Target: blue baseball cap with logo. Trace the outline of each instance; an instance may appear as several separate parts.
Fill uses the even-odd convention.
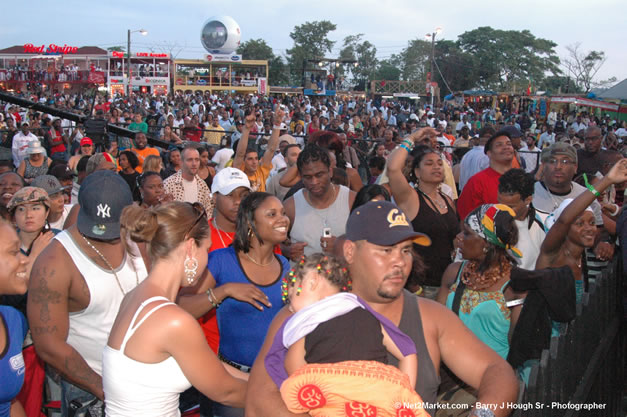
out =
[[[406,240],[411,240],[415,243],[422,246],[431,246],[431,239],[425,234],[414,231],[412,225],[407,221],[406,216],[398,206],[391,202],[385,201],[371,201],[355,209],[348,218],[346,226],[346,239],[354,242],[364,240],[375,245],[386,246],[391,246]]]
[[[133,203],[132,193],[126,181],[119,175],[111,171],[97,171],[87,176],[83,181],[80,188],[78,198],[80,209],[77,220],[77,225],[79,232],[87,237],[99,240],[114,240],[120,238],[120,217],[123,209]]]

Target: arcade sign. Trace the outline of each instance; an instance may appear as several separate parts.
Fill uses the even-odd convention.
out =
[[[60,46],[53,44],[49,44],[46,49],[46,45],[36,46],[31,43],[23,45],[24,54],[25,53],[50,54],[76,54],[79,47],[74,47],[66,45]]]
[[[142,58],[146,57],[153,58],[169,58],[169,54],[165,53],[140,52],[136,52],[138,53],[133,54],[133,57],[137,57]],[[126,58],[127,56],[125,52],[113,51],[112,50],[111,55],[114,58]]]

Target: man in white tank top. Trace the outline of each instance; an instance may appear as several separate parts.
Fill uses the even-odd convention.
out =
[[[143,260],[135,245],[133,254],[127,253],[120,239],[120,216],[123,208],[133,203],[131,191],[123,178],[111,171],[96,171],[83,181],[79,195],[80,210],[76,225],[57,235],[37,259],[33,267],[29,286],[28,315],[34,344],[40,357],[59,372],[62,378],[62,414],[67,416],[69,410],[74,410],[76,416],[84,415],[89,407],[90,415],[101,415],[103,393],[102,382],[102,353],[123,297],[147,276],[147,271]]]
[[[346,222],[349,216],[351,207],[355,198],[355,193],[345,186],[331,184],[332,171],[329,155],[327,150],[311,143],[298,156],[297,165],[304,187],[284,202],[286,213],[290,219],[290,232],[291,244],[283,247],[283,254],[293,261],[297,261],[303,254],[307,255],[318,252],[332,253],[336,238],[344,234]]]

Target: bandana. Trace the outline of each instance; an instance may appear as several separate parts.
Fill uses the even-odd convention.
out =
[[[519,249],[504,243],[500,235],[504,232],[507,224],[511,218],[515,217],[515,212],[508,206],[501,204],[491,204],[489,205],[483,205],[474,210],[466,217],[465,222],[468,226],[484,240],[497,246],[505,249],[513,256],[517,258],[521,258],[522,254]]]

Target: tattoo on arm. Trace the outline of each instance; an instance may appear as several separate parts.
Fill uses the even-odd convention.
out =
[[[100,376],[92,370],[81,355],[72,348],[72,352],[65,358],[63,372],[65,376],[91,391],[95,388],[102,388],[102,380]]]
[[[52,326],[35,326],[30,328],[32,334],[38,336],[55,333],[59,330],[58,329],[56,325]]]
[[[36,285],[29,289],[30,295],[30,302],[42,305],[41,306],[40,313],[40,321],[45,324],[51,320],[49,304],[60,304],[62,299],[60,292],[52,290],[48,287],[48,281],[54,279],[56,270],[43,267],[36,270],[34,273],[39,279]]]

